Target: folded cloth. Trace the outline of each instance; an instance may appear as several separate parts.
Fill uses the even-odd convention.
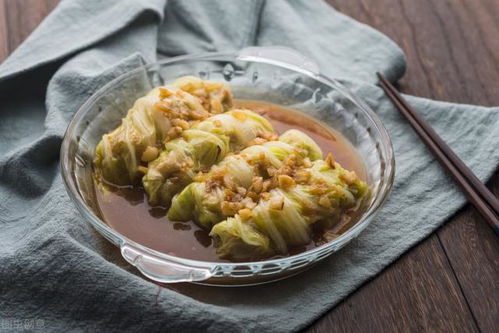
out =
[[[463,196],[387,99],[376,83],[375,71],[380,71],[393,82],[404,74],[405,62],[402,51],[384,35],[339,13],[321,1],[264,1],[106,0],[67,0],[61,2],[39,27],[0,67],[0,293],[0,318],[17,320],[34,320],[48,331],[78,330],[91,331],[161,331],[178,329],[184,331],[292,331],[305,327],[439,226],[465,203]],[[63,187],[58,165],[58,154],[63,134],[71,117],[90,95],[107,82],[133,68],[160,58],[195,52],[236,50],[249,45],[282,45],[291,47],[316,60],[324,74],[339,79],[364,98],[383,120],[393,140],[397,165],[397,175],[391,196],[370,226],[352,243],[306,273],[269,285],[231,289],[185,285],[164,288],[146,280],[120,258],[118,251],[91,228],[78,213]],[[407,96],[408,100],[434,127],[480,179],[485,180],[492,175],[499,162],[499,109],[439,102]]]

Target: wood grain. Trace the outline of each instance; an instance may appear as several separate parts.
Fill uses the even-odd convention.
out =
[[[479,216],[477,212],[471,209],[467,209],[455,218],[453,223],[448,223],[443,229],[438,232],[438,236],[445,249],[446,254],[458,279],[464,295],[473,313],[479,328],[484,332],[496,332],[499,327],[499,255],[499,243],[495,235]]]
[[[463,103],[494,106],[499,105],[499,53],[499,1],[493,0],[470,1],[466,0],[375,0],[327,0],[338,10],[381,31],[396,42],[403,50],[407,57],[408,71],[400,83],[403,91],[410,94],[442,100]]]
[[[406,54],[408,62],[408,71],[400,83],[402,91],[410,94],[447,101],[494,106],[499,105],[499,18],[499,1],[491,0],[476,1],[458,0],[420,0],[416,1],[404,0],[351,1],[347,0],[330,0],[329,2],[337,9],[383,32],[399,44]],[[437,232],[437,237],[446,255],[479,328],[485,332],[494,332],[498,326],[499,314],[498,304],[499,264],[497,259],[498,247],[497,239],[491,229],[468,207],[464,212],[456,216]],[[369,297],[364,297],[361,301],[371,303]],[[426,241],[418,247],[427,246]],[[377,278],[384,279],[384,274]]]
[[[8,31],[7,45],[9,53],[12,53],[15,49],[32,32],[57,4],[60,0],[0,0],[5,10],[6,15],[5,18],[6,31]]]
[[[480,329],[484,332],[495,332],[499,326],[499,255],[499,243],[496,237],[483,222],[474,209],[468,209],[456,217],[457,223],[450,223],[440,230],[438,235],[444,247],[467,300],[475,316]],[[499,174],[496,174],[491,183],[496,195],[499,195]]]
[[[433,235],[420,246],[418,246],[387,269],[379,276],[341,303],[328,314],[321,319],[311,328],[310,332],[408,332],[478,332],[477,328],[437,237]]]
[[[7,32],[6,13],[6,9],[4,0],[0,0],[0,62],[1,62],[8,56],[9,52],[8,43]]]
[[[435,234],[406,254],[372,281],[366,284],[316,323],[310,330],[317,332],[341,331],[346,332],[368,331],[374,332],[423,331],[492,331],[499,326],[498,299],[498,244],[492,231],[468,208]],[[415,95],[449,101],[499,106],[499,0],[470,1],[466,0],[354,0],[327,0],[336,8],[360,21],[368,24],[385,33],[399,44],[407,55],[409,65],[408,70],[400,85],[403,91]],[[16,48],[51,10],[59,0],[0,0],[0,62]]]

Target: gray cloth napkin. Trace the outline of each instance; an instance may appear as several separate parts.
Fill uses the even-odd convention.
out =
[[[194,331],[288,331],[303,328],[432,232],[464,204],[463,196],[376,85],[375,71],[380,71],[393,82],[402,76],[406,65],[402,51],[384,35],[337,12],[321,1],[206,1],[64,0],[40,26],[0,67],[0,319],[3,328],[26,329],[20,322],[34,323],[46,331],[80,330],[89,331],[160,331],[171,330]],[[108,81],[131,69],[159,58],[204,51],[236,50],[249,45],[282,45],[292,47],[317,61],[323,73],[341,80],[365,99],[382,118],[393,140],[397,163],[397,175],[391,197],[370,226],[351,244],[312,269],[298,276],[264,286],[231,289],[184,285],[163,288],[143,278],[120,258],[117,250],[93,230],[77,212],[63,187],[58,165],[58,155],[62,136],[71,117],[89,96]],[[407,96],[408,100],[423,115],[483,181],[492,175],[499,161],[499,109],[438,102]]]

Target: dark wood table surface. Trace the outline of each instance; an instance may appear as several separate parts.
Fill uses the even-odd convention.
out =
[[[404,255],[375,278],[360,288],[310,327],[311,332],[414,332],[418,331],[459,332],[499,332],[499,243],[492,231],[469,205],[425,240]],[[338,10],[385,33],[401,46],[408,58],[408,71],[400,83],[400,88],[404,93],[446,101],[499,107],[499,0],[327,0]],[[0,61],[4,60],[30,33],[55,6],[59,0],[0,0]]]

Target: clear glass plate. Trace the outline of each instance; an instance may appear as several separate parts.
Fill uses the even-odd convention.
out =
[[[257,284],[284,278],[302,271],[343,247],[359,234],[369,224],[389,193],[393,182],[395,163],[390,139],[380,119],[362,100],[333,79],[321,75],[317,65],[294,50],[281,47],[250,47],[235,53],[214,53],[182,56],[144,66],[120,76],[96,92],[77,112],[69,125],[61,147],[61,165],[62,175],[69,195],[85,219],[90,223],[105,237],[120,248],[122,256],[148,278],[162,283],[191,282],[227,286]],[[341,236],[321,246],[302,253],[284,258],[256,262],[228,263],[199,261],[182,258],[158,252],[135,242],[110,228],[103,220],[97,203],[92,175],[92,162],[95,148],[103,134],[115,128],[135,101],[154,87],[165,84],[185,75],[192,75],[229,84],[235,98],[260,100],[282,105],[307,114],[325,123],[344,135],[358,152],[365,165],[367,178],[372,194],[359,221]]]

